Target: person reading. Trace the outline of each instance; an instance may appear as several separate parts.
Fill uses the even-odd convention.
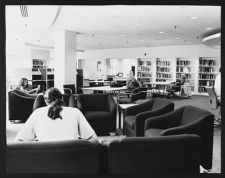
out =
[[[79,139],[79,138],[88,140],[97,141],[97,136],[95,132],[89,124],[84,116],[81,111],[76,108],[69,107],[65,107],[63,103],[62,96],[61,92],[56,88],[53,87],[48,89],[44,95],[45,103],[46,101],[47,106],[36,109],[30,116],[23,127],[16,136],[15,141],[48,141],[71,140]]]
[[[32,90],[32,86],[28,84],[28,79],[24,78],[20,78],[22,79],[20,80],[17,87],[15,88],[27,94],[38,94],[38,93],[41,89],[39,84],[38,87],[33,89]]]

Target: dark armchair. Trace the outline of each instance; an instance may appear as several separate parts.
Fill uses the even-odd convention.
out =
[[[89,123],[95,131],[97,135],[109,135],[109,132],[115,132],[116,130],[116,106],[115,102],[113,98],[110,94],[85,94],[81,95],[77,95],[77,105],[78,109],[80,109],[86,118]]]
[[[156,116],[167,113],[174,110],[174,103],[169,100],[165,99],[158,98],[154,98],[143,103],[133,106],[130,107],[125,110],[124,122],[123,127],[123,131],[126,136],[144,136],[144,124],[146,119],[151,117]]]
[[[14,143],[16,142],[7,143],[6,152],[6,172],[9,173],[63,173],[74,173],[78,174],[83,173],[95,174],[99,172],[99,164],[98,166],[99,158],[99,149],[100,145],[96,142],[91,142],[84,140],[73,140],[69,141],[65,141],[43,142],[22,142]]]
[[[201,165],[206,169],[211,169],[212,165],[213,143],[213,127],[214,115],[207,111],[193,106],[185,106],[175,110],[172,112],[162,115],[150,118],[145,121],[145,137],[163,136],[167,135],[190,134],[196,134],[201,136],[201,143],[202,147],[201,152]]]
[[[132,174],[138,174],[161,173],[194,173],[198,174],[200,166],[200,154],[201,144],[200,146],[201,139],[199,136],[192,134],[184,134],[182,135],[150,138],[140,137],[134,137],[124,138],[120,140],[115,140],[110,143],[109,152],[109,169],[109,173]]]
[[[9,121],[14,121],[18,120],[21,122],[26,122],[26,121],[32,112],[33,106],[34,100],[35,102],[36,95],[27,94],[17,89],[15,89],[13,90],[8,92],[8,107]]]
[[[73,94],[63,94],[63,101],[66,107],[67,106],[76,108],[77,106],[77,104],[75,98]],[[38,108],[46,106],[46,104],[44,100],[43,94],[41,94],[37,96],[33,104],[33,111],[37,109]]]

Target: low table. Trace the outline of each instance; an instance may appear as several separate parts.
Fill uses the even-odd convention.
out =
[[[119,121],[117,132],[119,135],[122,135],[122,125],[121,120],[124,121],[121,119],[121,115],[123,112],[123,117],[124,119],[125,111],[128,107],[129,107],[137,105],[136,103],[131,103],[127,104],[118,104],[119,119],[118,123]]]

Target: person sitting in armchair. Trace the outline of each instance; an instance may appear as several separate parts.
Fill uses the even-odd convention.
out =
[[[15,88],[27,94],[38,94],[38,93],[41,89],[39,84],[38,87],[33,89],[32,90],[32,86],[28,84],[28,79],[24,78],[20,78],[22,79],[20,80],[17,87]]]

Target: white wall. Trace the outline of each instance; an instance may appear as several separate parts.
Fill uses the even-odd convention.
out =
[[[96,60],[100,60],[105,61],[106,58],[112,58],[123,59],[123,58],[136,60],[138,58],[150,58],[163,57],[167,58],[186,57],[195,57],[197,60],[197,57],[220,57],[220,49],[214,49],[209,47],[202,44],[203,45],[195,45],[173,46],[162,46],[138,48],[132,48],[116,49],[94,50],[86,50],[85,52],[79,53],[78,54],[78,59],[86,59],[87,63],[84,68],[84,72],[87,74],[88,73],[93,74],[90,76],[94,76],[96,68],[92,66],[98,65],[97,64]],[[146,56],[144,55],[146,52]]]

